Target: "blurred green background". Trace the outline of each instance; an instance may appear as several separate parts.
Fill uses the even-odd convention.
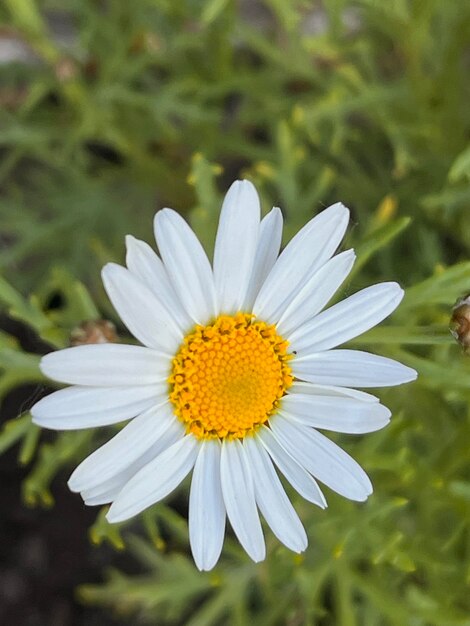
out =
[[[32,524],[40,537],[59,521],[67,527],[79,515],[77,538],[89,535],[98,548],[83,547],[66,562],[74,584],[81,583],[77,594],[50,583],[51,607],[61,593],[66,612],[52,614],[33,597],[38,585],[12,565],[16,557],[7,545],[0,552],[0,584],[7,574],[27,587],[23,595],[0,594],[0,620],[42,626],[115,623],[163,625],[466,626],[470,625],[470,362],[447,331],[454,301],[470,288],[470,4],[462,0],[328,0],[320,1],[272,0],[3,0],[0,12],[0,298],[4,330],[0,335],[0,396],[4,399],[0,451],[7,453],[0,493],[21,477],[23,502],[32,507],[58,505],[45,513],[34,507],[22,528],[27,535]],[[167,205],[186,215],[210,253],[222,194],[239,176],[253,180],[261,194],[264,211],[280,205],[286,220],[285,241],[323,207],[339,199],[352,209],[352,219],[347,240],[359,252],[356,268],[341,296],[377,280],[397,280],[409,290],[402,305],[390,322],[354,341],[354,345],[397,358],[419,370],[419,382],[379,394],[395,415],[386,431],[360,438],[335,437],[368,470],[376,490],[366,505],[351,504],[328,492],[329,508],[325,513],[293,497],[311,541],[303,557],[292,555],[267,532],[268,560],[253,565],[229,535],[221,562],[211,574],[199,574],[188,555],[185,490],[124,528],[108,527],[102,510],[84,513],[63,488],[72,467],[111,433],[89,431],[54,435],[39,432],[25,412],[45,387],[37,366],[40,353],[69,344],[71,333],[85,320],[116,319],[100,285],[99,270],[105,261],[124,259],[124,235],[130,233],[152,243],[152,214]],[[14,545],[21,530],[6,504],[1,535]],[[43,573],[46,578],[62,566],[59,532]],[[6,503],[16,497],[10,488]]]

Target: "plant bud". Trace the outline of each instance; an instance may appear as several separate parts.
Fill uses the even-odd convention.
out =
[[[70,338],[70,346],[76,346],[90,344],[112,343],[118,341],[115,325],[110,320],[94,320],[84,322],[74,329],[72,330]]]
[[[470,353],[470,293],[464,297],[458,300],[454,306],[450,324],[451,333],[464,349],[465,353]]]

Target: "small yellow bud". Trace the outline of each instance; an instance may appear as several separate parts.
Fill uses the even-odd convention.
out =
[[[377,222],[380,224],[385,224],[391,221],[395,215],[397,210],[398,202],[395,196],[388,194],[383,198],[378,207],[377,212]]]

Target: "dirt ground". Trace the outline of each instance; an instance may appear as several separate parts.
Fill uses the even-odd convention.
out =
[[[96,516],[96,510],[84,506],[80,497],[68,491],[67,484],[68,473],[59,474],[53,483],[52,490],[56,504],[51,510],[28,509],[21,500],[21,482],[28,470],[17,466],[17,448],[13,448],[0,457],[0,624],[22,626],[119,626],[124,624],[97,608],[84,606],[78,602],[75,592],[77,584],[99,582],[105,569],[113,563],[123,565],[123,557],[106,546],[97,548],[91,545],[88,539],[88,529]],[[0,415],[0,426],[7,419],[19,413],[20,407],[26,407],[34,389],[25,387],[8,395],[1,408]],[[25,348],[35,351],[41,351],[36,341],[15,324],[2,319],[1,327],[19,337]]]

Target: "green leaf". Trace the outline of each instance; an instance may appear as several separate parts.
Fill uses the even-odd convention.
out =
[[[357,259],[350,275],[351,278],[356,275],[367,263],[373,256],[376,253],[386,246],[400,234],[411,224],[411,217],[402,217],[375,230],[359,243],[355,248]]]
[[[470,145],[464,151],[460,153],[454,161],[449,171],[448,177],[450,181],[455,183],[462,179],[470,179]]]
[[[29,429],[31,424],[31,417],[28,413],[23,416],[7,421],[3,426],[0,432],[0,455],[25,436]]]
[[[52,323],[39,307],[37,299],[32,298],[28,301],[3,278],[0,275],[0,303],[5,306],[7,314],[13,318],[23,322],[31,327],[40,334],[46,332],[52,328]]]
[[[229,0],[211,0],[206,2],[202,11],[201,16],[201,20],[206,26],[210,24],[217,19],[217,18],[227,7]]]
[[[215,185],[215,179],[222,171],[220,166],[212,164],[200,153],[193,154],[191,165],[191,172],[188,179],[189,183],[194,186],[197,198],[197,206],[191,211],[190,218],[191,225],[198,236],[208,254],[211,255],[213,249],[218,220],[218,216],[220,209],[220,198]]]
[[[20,449],[18,457],[19,462],[21,465],[25,465],[29,464],[32,460],[34,456],[38,446],[41,432],[41,428],[32,423],[31,423],[23,438]]]
[[[461,296],[470,290],[470,262],[466,261],[452,266],[446,269],[439,268],[433,276],[407,289],[403,300],[399,309],[399,313],[402,314],[410,309],[417,307],[427,307],[438,304],[443,304],[450,307]]]
[[[108,507],[101,508],[95,521],[89,530],[89,536],[93,544],[100,545],[105,541],[118,550],[122,550],[125,548],[125,544],[122,538],[120,530],[123,524],[111,524],[107,521],[106,516],[108,509]]]
[[[53,499],[50,489],[51,482],[60,469],[79,459],[88,446],[93,433],[89,429],[77,432],[67,432],[59,434],[53,443],[42,444],[35,465],[23,484],[23,496],[25,503],[31,506],[41,505],[47,507],[53,506]]]
[[[380,326],[372,329],[349,342],[352,345],[394,344],[397,345],[451,345],[455,342],[449,330],[448,326],[438,325],[432,325],[428,326],[415,327],[397,326]]]
[[[430,358],[423,358],[404,351],[397,351],[393,356],[407,365],[417,370],[418,374],[418,383],[429,387],[433,389],[440,389],[444,390],[455,389],[459,389],[466,392],[469,388],[470,374],[470,360],[464,356],[457,356],[454,363],[434,361]]]

